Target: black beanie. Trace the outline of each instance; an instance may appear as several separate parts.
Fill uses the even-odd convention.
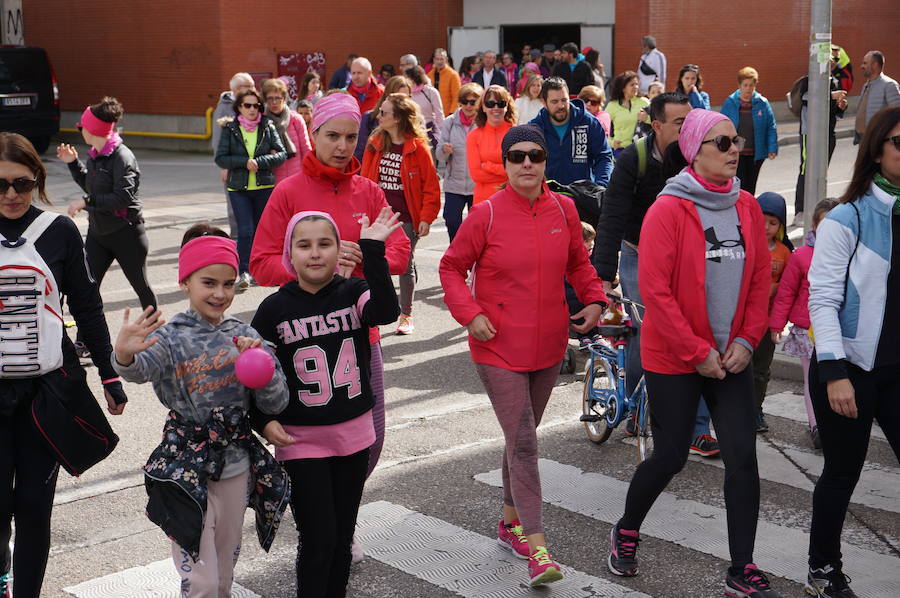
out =
[[[506,155],[510,147],[520,142],[532,142],[538,144],[547,153],[547,148],[546,141],[542,130],[537,126],[533,124],[526,124],[512,127],[505,135],[501,143],[502,156],[504,167],[506,163]]]

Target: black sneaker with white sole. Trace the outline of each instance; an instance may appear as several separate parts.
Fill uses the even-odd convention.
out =
[[[807,594],[820,598],[858,598],[849,586],[851,579],[840,570],[836,569],[827,564],[824,568],[810,569],[808,573],[807,582],[804,588]]]
[[[609,571],[618,576],[630,577],[638,574],[638,565],[636,557],[636,552],[640,539],[638,531],[634,530],[621,530],[617,524],[611,529],[611,545],[607,563]]]
[[[753,564],[747,564],[740,573],[736,574],[727,573],[725,582],[724,595],[729,598],[782,598],[778,592],[771,588],[770,584],[766,576]]]

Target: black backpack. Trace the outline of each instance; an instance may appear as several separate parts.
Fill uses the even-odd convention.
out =
[[[550,179],[547,183],[551,191],[565,195],[573,199],[581,221],[587,223],[596,228],[601,211],[606,188],[589,180],[578,180],[566,185]]]

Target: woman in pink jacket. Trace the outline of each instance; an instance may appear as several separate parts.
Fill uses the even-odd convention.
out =
[[[288,92],[286,84],[280,79],[267,79],[262,86],[263,99],[266,105],[266,115],[275,125],[287,152],[288,159],[274,170],[276,184],[288,177],[301,171],[303,157],[312,149],[305,121],[300,114],[290,109],[287,103]]]
[[[598,321],[607,299],[583,245],[580,219],[572,199],[550,192],[543,181],[548,146],[540,129],[531,124],[511,128],[502,140],[501,151],[509,185],[472,209],[441,261],[439,271],[447,305],[453,317],[468,329],[470,353],[504,433],[506,444],[502,465],[504,494],[503,517],[498,524],[498,538],[517,557],[527,559],[531,586],[558,580],[563,576],[547,549],[541,515],[542,501],[537,459],[537,427],[549,399],[567,345],[569,320],[561,280],[566,277],[586,307],[571,320],[585,319],[575,330],[586,331]],[[465,283],[470,270],[471,287]]]
[[[813,217],[813,229],[806,234],[805,243],[793,253],[782,275],[770,314],[769,327],[773,343],[778,343],[788,320],[793,324],[787,338],[782,346],[783,352],[800,358],[803,372],[805,405],[807,411],[810,437],[814,448],[821,449],[821,442],[809,392],[808,371],[814,347],[809,335],[810,317],[808,308],[809,292],[809,283],[807,276],[812,260],[818,224],[837,203],[834,199],[823,199],[815,206]]]

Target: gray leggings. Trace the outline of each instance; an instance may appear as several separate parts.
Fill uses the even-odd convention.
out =
[[[538,468],[538,447],[536,429],[540,422],[560,370],[560,362],[546,369],[530,372],[517,372],[490,365],[475,363],[476,368],[488,395],[505,438],[505,450],[502,462],[503,491],[505,504],[516,508],[526,535],[543,533],[541,484]]]
[[[412,306],[415,284],[417,276],[414,259],[414,252],[419,237],[412,224],[403,222],[402,229],[409,239],[410,243],[410,256],[406,272],[399,276],[400,298],[400,302],[401,314],[411,315]]]

